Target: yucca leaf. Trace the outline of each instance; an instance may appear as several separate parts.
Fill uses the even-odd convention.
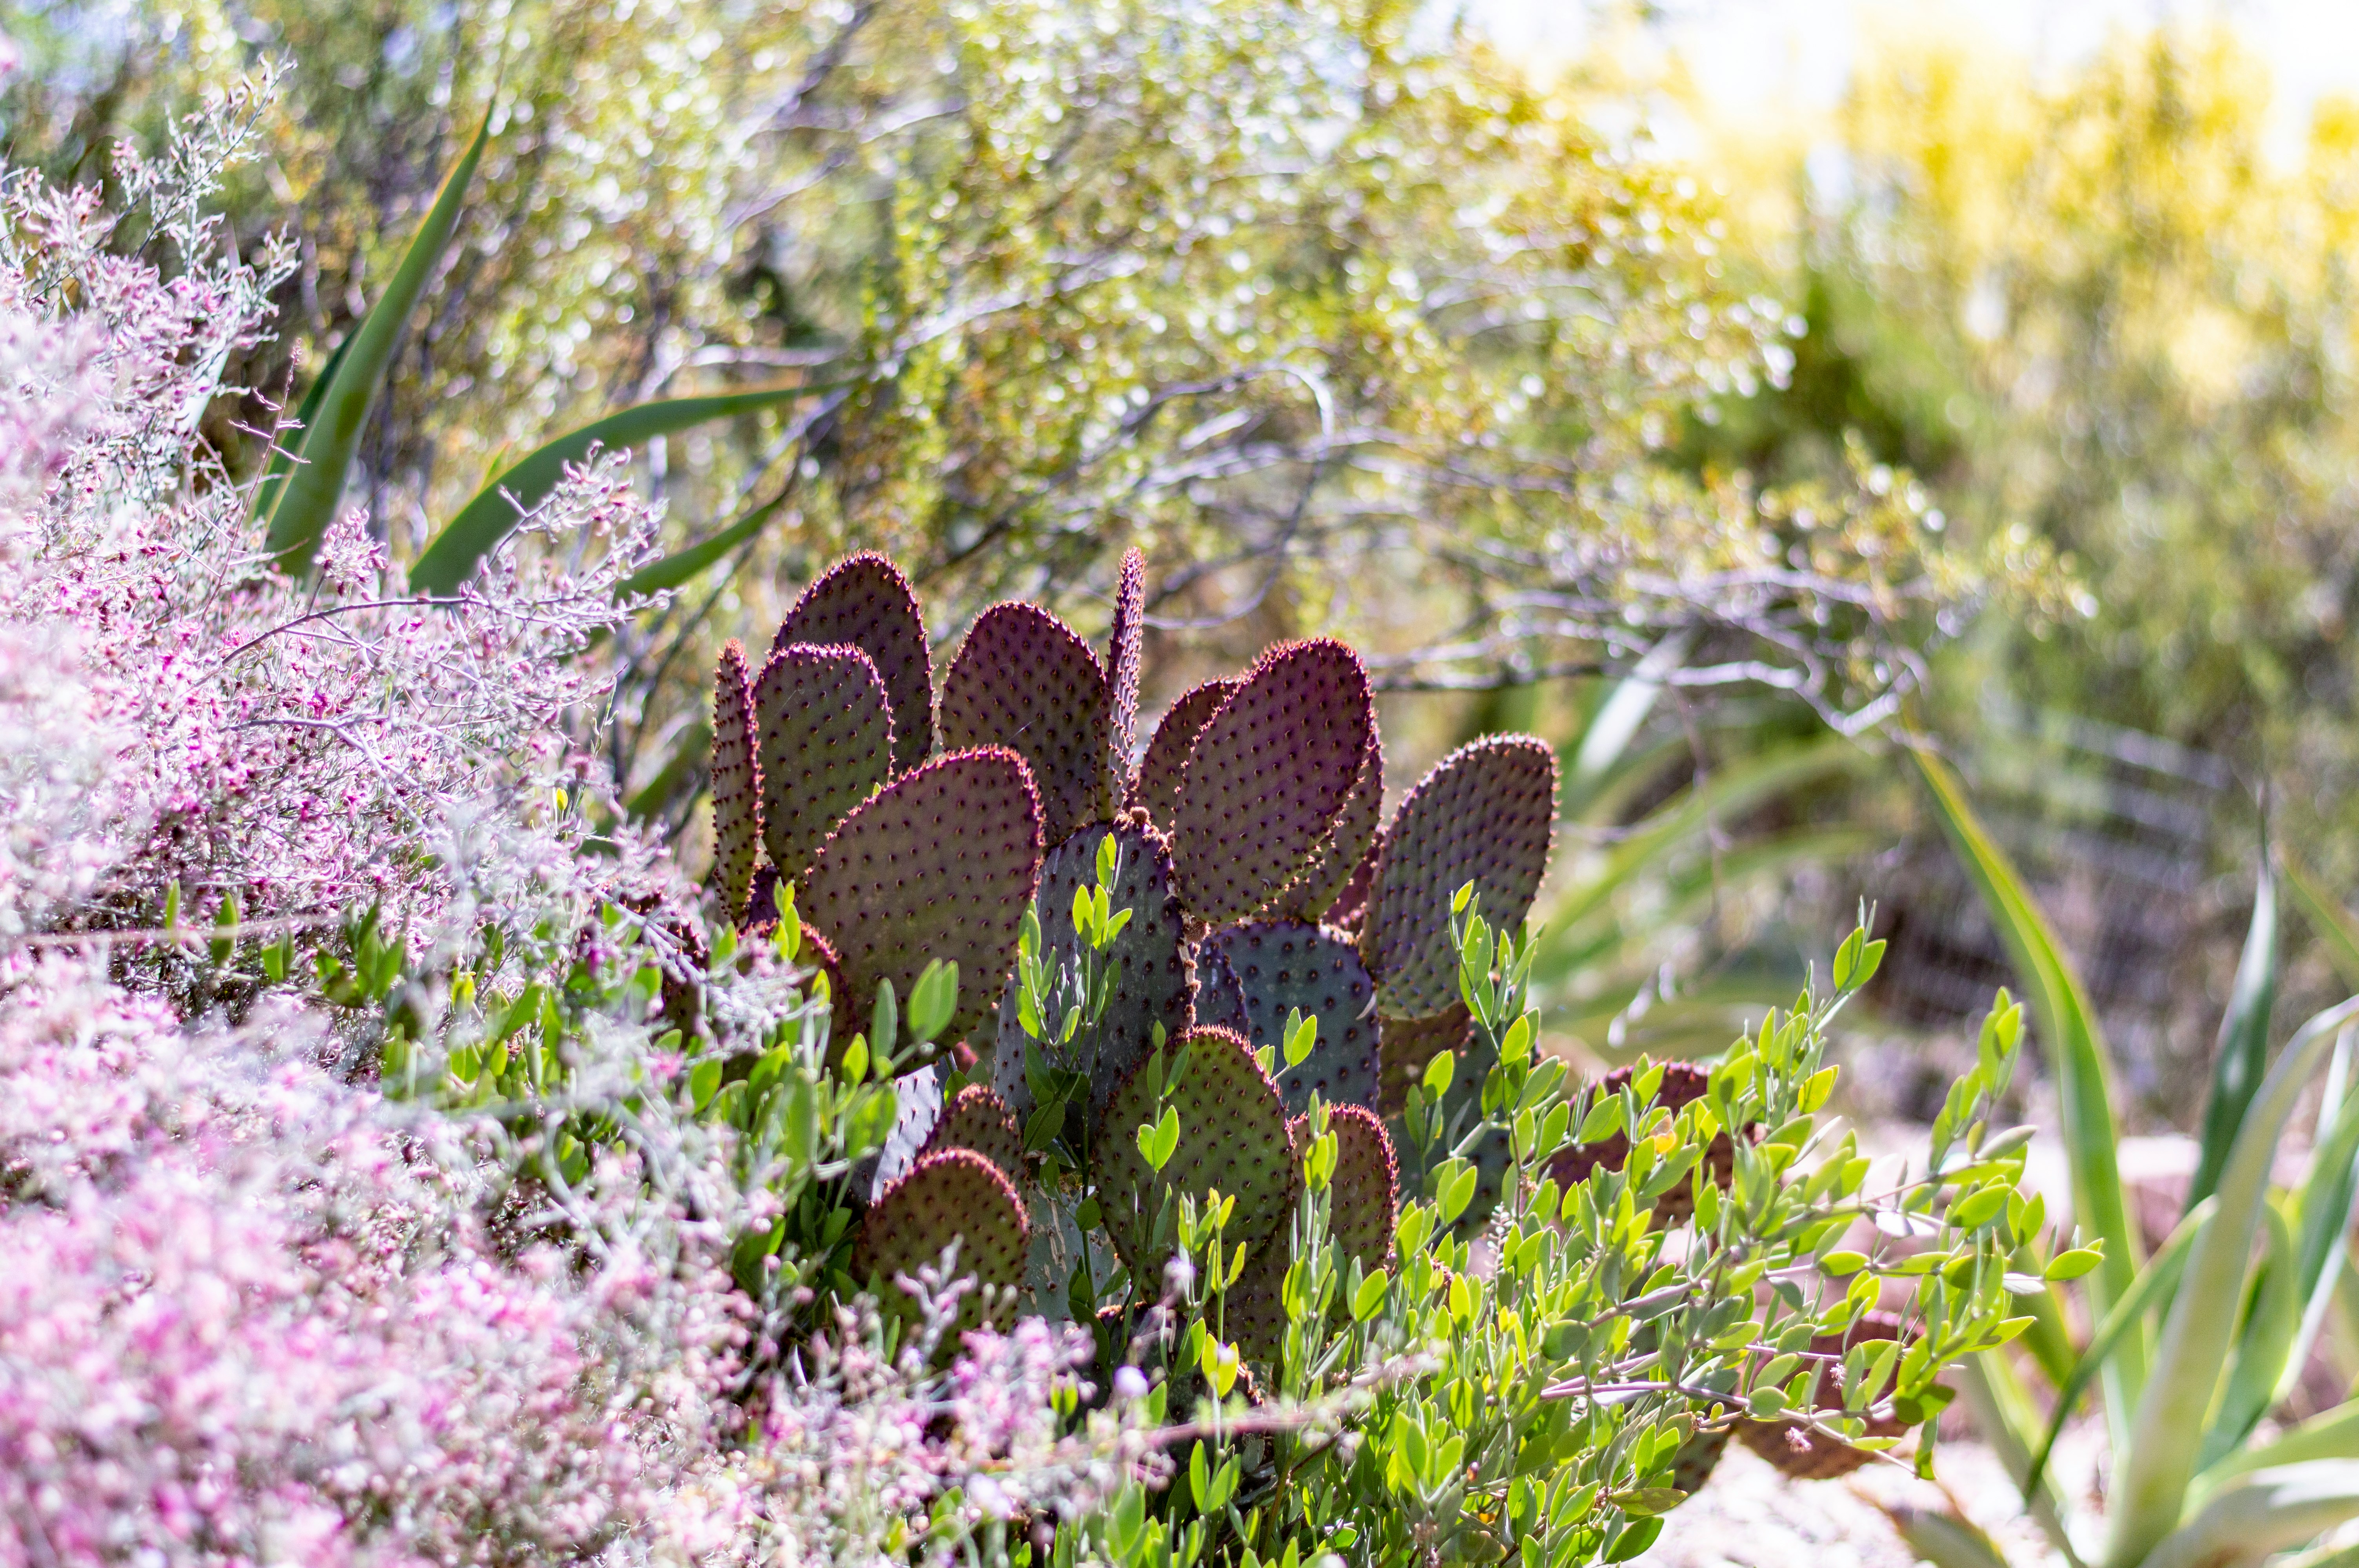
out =
[[[2241,1444],[2275,1401],[2299,1328],[2304,1302],[2299,1285],[2294,1231],[2278,1201],[2272,1199],[2263,1206],[2267,1247],[2258,1282],[2238,1339],[2223,1397],[2208,1430],[2195,1466],[2200,1474]]]
[[[2107,1568],[2136,1568],[2177,1524],[2205,1441],[2206,1424],[2244,1312],[2248,1261],[2264,1220],[2271,1161],[2301,1091],[2345,1022],[2359,1013],[2359,998],[2310,1019],[2286,1047],[2262,1084],[2241,1126],[2217,1186],[2217,1208],[2199,1228],[2131,1429],[2136,1439],[2117,1452],[2116,1485],[2112,1498],[2113,1545]]]
[[[2212,1211],[2208,1204],[2185,1217],[2141,1272],[2133,1286],[2104,1317],[2067,1378],[2060,1381],[2046,1432],[2021,1481],[2027,1498],[2040,1483],[2056,1444],[2079,1399],[2104,1366],[2131,1326],[2138,1323],[2158,1302],[2169,1297],[2177,1284],[2197,1231]]]
[[[2354,1086],[2354,1034],[2346,1029],[2337,1042],[2334,1065],[2320,1114],[2321,1122],[2299,1199],[2296,1249],[2299,1287],[2303,1303],[2301,1321],[2277,1395],[2281,1400],[2290,1394],[2327,1315],[2345,1266],[2344,1238],[2350,1227],[2355,1201],[2359,1201],[2359,1086]]]
[[[317,422],[319,407],[358,334],[349,331],[332,352],[299,404],[291,430],[276,445],[256,489],[255,516],[266,522],[288,473],[292,470],[306,437]]]
[[[2201,1478],[2201,1487],[2214,1489],[2236,1476],[2293,1464],[2323,1459],[2359,1459],[2359,1400],[2338,1405],[2294,1426],[2270,1441],[2227,1455]]]
[[[2319,937],[2342,986],[2359,991],[2359,925],[2280,849],[2276,858],[2281,872],[2309,924]]]
[[[2039,1414],[2014,1366],[2004,1355],[1994,1351],[1973,1357],[1960,1364],[1961,1389],[1978,1431],[2027,1500],[2027,1510],[2038,1520],[2071,1568],[2080,1565],[2061,1490],[2033,1468],[2030,1438],[2040,1429]]]
[[[2212,1568],[2259,1563],[2274,1552],[2304,1544],[2359,1514],[2359,1460],[2319,1460],[2269,1468],[2241,1476],[2212,1497],[2183,1527],[2169,1531],[2136,1559],[2114,1558],[2107,1568]]]
[[[2011,864],[1972,811],[1962,786],[1946,764],[1924,750],[1908,751],[1927,785],[1938,816],[1971,881],[1974,883],[2023,982],[2058,1085],[2076,1218],[2104,1241],[2104,1262],[2087,1278],[2094,1309],[2102,1317],[2133,1288],[2141,1253],[2128,1215],[2118,1167],[2115,1128],[2110,1103],[2110,1063],[2094,1011],[2068,958]],[[2105,1369],[2109,1416],[2117,1422],[2144,1381],[2143,1333],[2129,1332]],[[2117,1442],[2128,1435],[2116,1424]]]
[[[494,478],[442,528],[409,568],[412,591],[434,595],[452,594],[530,511],[557,488],[568,465],[582,462],[594,448],[625,449],[712,420],[777,406],[825,388],[800,382],[725,393],[653,401],[604,416],[542,445]]]
[[[2185,1207],[2190,1209],[2214,1190],[2228,1152],[2267,1065],[2268,1026],[2276,994],[2279,941],[2273,880],[2265,859],[2257,881],[2254,910],[2221,1028],[2201,1131],[2200,1157]]]
[[[784,492],[716,535],[654,563],[624,579],[615,589],[618,598],[654,593],[681,587],[754,537],[783,503],[788,492]]]
[[[410,313],[444,254],[463,207],[465,195],[489,137],[489,113],[446,179],[384,292],[354,330],[326,376],[295,459],[275,492],[266,543],[275,563],[292,575],[306,571],[340,501],[358,438],[377,388],[402,340]]]
[[[1978,1526],[1953,1514],[1901,1504],[1878,1504],[1903,1541],[1918,1557],[1938,1568],[2008,1568],[2008,1563],[1993,1539]]]

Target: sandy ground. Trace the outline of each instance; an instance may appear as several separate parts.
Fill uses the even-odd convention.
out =
[[[2015,1491],[1995,1458],[1977,1443],[1943,1443],[1938,1458],[1941,1487],[1919,1481],[1897,1465],[1870,1465],[1845,1479],[1793,1483],[1739,1445],[1733,1444],[1703,1490],[1666,1518],[1663,1534],[1641,1561],[1651,1568],[1907,1568],[1919,1560],[1903,1541],[1883,1509],[1894,1506],[1941,1510],[1952,1499],[1996,1541],[2013,1568],[2047,1568],[2060,1563],[2035,1523],[2022,1514]]]

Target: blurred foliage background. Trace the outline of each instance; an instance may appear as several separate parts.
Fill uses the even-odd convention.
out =
[[[684,547],[759,511],[766,521],[629,640],[608,758],[633,802],[699,857],[705,673],[723,637],[763,635],[814,568],[849,546],[887,547],[910,565],[948,639],[993,598],[1039,597],[1096,633],[1118,550],[1136,542],[1155,562],[1149,707],[1276,636],[1336,628],[1376,653],[1396,792],[1450,744],[1489,729],[1534,728],[1562,744],[1570,771],[1556,999],[1601,1053],[1698,1041],[1862,894],[1900,943],[1881,1001],[1894,1028],[1940,1035],[2005,969],[1881,744],[1896,727],[1930,735],[1994,797],[2164,1121],[2204,1057],[2244,922],[2263,823],[2339,888],[2359,880],[2353,699],[2354,354],[2351,243],[2359,222],[2359,106],[2324,104],[2294,165],[2264,155],[2267,72],[2225,30],[2131,30],[2061,75],[1894,11],[1832,117],[1734,116],[1646,59],[1644,9],[1600,5],[1589,49],[1544,71],[1407,0],[0,0],[27,61],[0,93],[0,139],[13,160],[96,181],[117,141],[149,146],[190,96],[276,58],[294,62],[267,160],[231,200],[241,243],[283,227],[303,248],[278,341],[245,373],[256,395],[214,422],[234,474],[259,467],[263,429],[366,308],[457,151],[488,112],[495,131],[462,231],[370,420],[354,494],[405,559],[507,458],[624,402],[794,378],[810,392],[781,411],[654,442],[638,465]],[[1704,133],[1678,158],[1651,135],[1665,108]]]

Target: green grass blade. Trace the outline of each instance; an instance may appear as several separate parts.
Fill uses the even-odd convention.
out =
[[[1980,893],[2026,989],[2058,1083],[2077,1220],[2103,1240],[2105,1259],[2088,1278],[2098,1314],[2107,1313],[2134,1287],[2140,1253],[2126,1207],[2117,1163],[2115,1129],[2110,1104],[2110,1064],[2095,1015],[2074,970],[2006,856],[1992,840],[1967,802],[1962,785],[1946,764],[1925,751],[1908,752],[1927,784],[1943,827]],[[2142,1360],[2135,1346],[2125,1346],[2114,1366]]]
[[[358,334],[349,331],[332,351],[298,406],[292,429],[275,447],[256,490],[255,514],[256,519],[266,521],[278,496],[301,451],[303,443],[317,422],[319,407]]]
[[[2216,1189],[2219,1175],[2267,1065],[2268,1027],[2277,990],[2279,939],[2273,880],[2265,859],[2257,881],[2254,911],[2221,1029],[2201,1132],[2200,1158],[2186,1206],[2190,1210]]]
[[[361,431],[378,386],[401,341],[411,311],[447,249],[489,135],[489,114],[447,178],[386,289],[351,337],[314,408],[316,422],[305,430],[299,461],[290,466],[271,509],[266,546],[277,566],[293,575],[306,571],[341,497]]]
[[[412,591],[442,596],[455,591],[530,510],[541,503],[561,481],[567,466],[583,460],[593,448],[625,449],[712,420],[777,406],[826,389],[822,386],[800,382],[723,394],[668,399],[636,406],[599,418],[539,447],[495,478],[435,536],[409,569]]]
[[[2359,991],[2359,925],[2281,849],[2277,857],[2282,876],[2307,920],[2319,937],[2342,985]]]
[[[2204,1441],[2207,1422],[2244,1311],[2248,1262],[2264,1220],[2271,1161],[2301,1091],[2346,1022],[2359,1014],[2359,998],[2310,1020],[2281,1054],[2254,1099],[2222,1173],[2213,1216],[2199,1228],[2135,1418],[2136,1440],[2117,1458],[2116,1484],[2111,1506],[2114,1540],[2107,1568],[2136,1568],[2178,1523]]]
[[[779,497],[759,507],[717,535],[658,561],[624,579],[616,588],[617,598],[667,591],[687,583],[756,535],[787,498],[784,492]]]
[[[2078,1400],[2110,1358],[2132,1325],[2136,1325],[2158,1302],[2168,1297],[2178,1281],[2197,1231],[2212,1210],[2208,1204],[2184,1218],[2136,1279],[2131,1290],[2106,1314],[2068,1376],[2060,1383],[2052,1412],[2042,1439],[2027,1468],[2022,1487],[2028,1500],[2043,1477],[2055,1446]]]

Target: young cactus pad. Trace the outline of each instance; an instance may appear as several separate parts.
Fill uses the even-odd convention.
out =
[[[1040,925],[1043,959],[1069,962],[1080,941],[1071,918],[1076,891],[1095,886],[1099,843],[1111,832],[1118,849],[1118,870],[1108,897],[1110,911],[1130,910],[1132,917],[1104,956],[1117,965],[1106,1007],[1098,1022],[1095,1062],[1078,1065],[1093,1077],[1091,1136],[1113,1095],[1151,1052],[1156,1024],[1173,1041],[1191,1026],[1195,983],[1172,880],[1169,845],[1138,813],[1112,827],[1076,835],[1044,859],[1036,909]],[[1015,977],[1011,976],[1000,1005],[993,1085],[1022,1119],[1034,1108],[1024,1071],[1027,1037],[1019,1022]]]
[[[1553,834],[1557,765],[1552,750],[1531,737],[1502,736],[1477,741],[1445,758],[1405,798],[1390,827],[1361,934],[1362,954],[1380,980],[1377,1008],[1387,1018],[1426,1018],[1458,1002],[1457,954],[1450,933],[1451,902],[1459,887],[1473,882],[1480,914],[1494,930],[1513,930],[1522,924],[1547,869]]]
[[[780,625],[773,643],[774,651],[795,643],[853,645],[867,654],[884,684],[893,719],[895,770],[905,772],[921,763],[934,747],[931,655],[916,597],[901,569],[882,555],[864,551],[837,563],[807,589]]]
[[[1242,983],[1250,1044],[1277,1049],[1277,1081],[1289,1111],[1306,1111],[1314,1089],[1331,1104],[1376,1105],[1380,1061],[1377,1021],[1368,1006],[1375,986],[1349,941],[1310,924],[1253,922],[1225,928],[1207,938],[1207,946],[1216,947]],[[1319,1020],[1316,1045],[1299,1065],[1286,1065],[1283,1035],[1290,1011]]]
[[[1004,603],[986,610],[968,633],[944,680],[939,721],[944,744],[952,749],[1004,744],[1025,757],[1040,795],[1046,843],[1054,848],[1077,830],[1112,816],[1114,790],[1111,753],[1112,698],[1104,675],[1086,643],[1060,619],[1030,604]]]
[[[930,958],[957,963],[960,978],[957,1008],[942,1037],[952,1042],[971,1033],[985,1017],[1012,965],[1021,917],[1037,887],[1041,851],[1038,804],[1027,768],[1013,752],[990,748],[947,754],[898,779],[852,812],[821,848],[806,879],[800,912],[834,944],[850,995],[841,993],[836,1016],[849,1021],[844,1030],[864,1026],[880,979],[890,979],[905,999]]]
[[[1191,914],[1215,924],[1250,917],[1304,870],[1313,850],[1329,833],[1357,778],[1375,727],[1366,674],[1356,654],[1332,639],[1314,639],[1269,648],[1198,734],[1182,780],[1173,845],[1182,899]]]
[[[863,1217],[852,1253],[851,1273],[863,1285],[874,1284],[881,1301],[897,1310],[908,1310],[908,1297],[893,1286],[899,1277],[916,1278],[920,1269],[938,1266],[945,1249],[954,1240],[959,1244],[954,1277],[973,1277],[981,1285],[1012,1291],[1020,1283],[1031,1227],[1015,1185],[998,1167],[979,1152],[958,1147],[923,1155],[905,1176],[886,1189]]]
[[[1188,690],[1168,709],[1149,741],[1127,791],[1126,805],[1147,811],[1156,827],[1168,837],[1175,831],[1182,780],[1196,739],[1211,718],[1241,683],[1223,678],[1204,683]]]
[[[1393,1144],[1381,1121],[1372,1113],[1355,1105],[1331,1108],[1329,1130],[1338,1141],[1338,1160],[1331,1179],[1330,1232],[1343,1257],[1357,1260],[1366,1271],[1387,1265],[1392,1255],[1398,1201],[1397,1164]],[[1307,1119],[1298,1119],[1293,1135],[1299,1146],[1308,1142]]]
[[[1174,1062],[1173,1046],[1133,1074],[1113,1098],[1095,1160],[1097,1194],[1115,1250],[1149,1292],[1158,1289],[1168,1247],[1156,1246],[1152,1227],[1166,1194],[1193,1194],[1200,1203],[1213,1190],[1236,1201],[1223,1237],[1223,1247],[1263,1241],[1283,1223],[1293,1199],[1294,1155],[1284,1103],[1242,1037],[1226,1030],[1198,1028],[1172,1042],[1186,1058],[1168,1095],[1158,1101],[1158,1065]],[[1158,1173],[1134,1136],[1138,1126],[1158,1124],[1165,1103],[1178,1113],[1178,1146]]]
[[[793,644],[773,653],[753,685],[752,697],[759,761],[764,847],[782,877],[798,881],[834,826],[885,782],[891,766],[893,729],[884,685],[869,657],[856,646]]]
[[[1112,757],[1118,778],[1126,774],[1136,741],[1136,709],[1142,667],[1146,563],[1142,552],[1134,546],[1125,552],[1121,567],[1105,665],[1113,699]]]
[[[936,1121],[919,1159],[951,1148],[971,1150],[984,1156],[1013,1182],[1021,1174],[1021,1138],[1011,1109],[997,1095],[980,1086],[969,1085],[953,1097]]]
[[[734,638],[724,645],[716,668],[713,709],[713,741],[710,772],[715,848],[711,884],[726,919],[734,922],[745,910],[761,845],[761,800],[755,762],[756,734],[746,662],[741,643]]]
[[[1327,920],[1345,893],[1354,873],[1365,862],[1380,827],[1383,792],[1383,757],[1380,736],[1372,729],[1359,773],[1330,832],[1314,851],[1309,864],[1274,900],[1269,912],[1274,918],[1310,922]]]

